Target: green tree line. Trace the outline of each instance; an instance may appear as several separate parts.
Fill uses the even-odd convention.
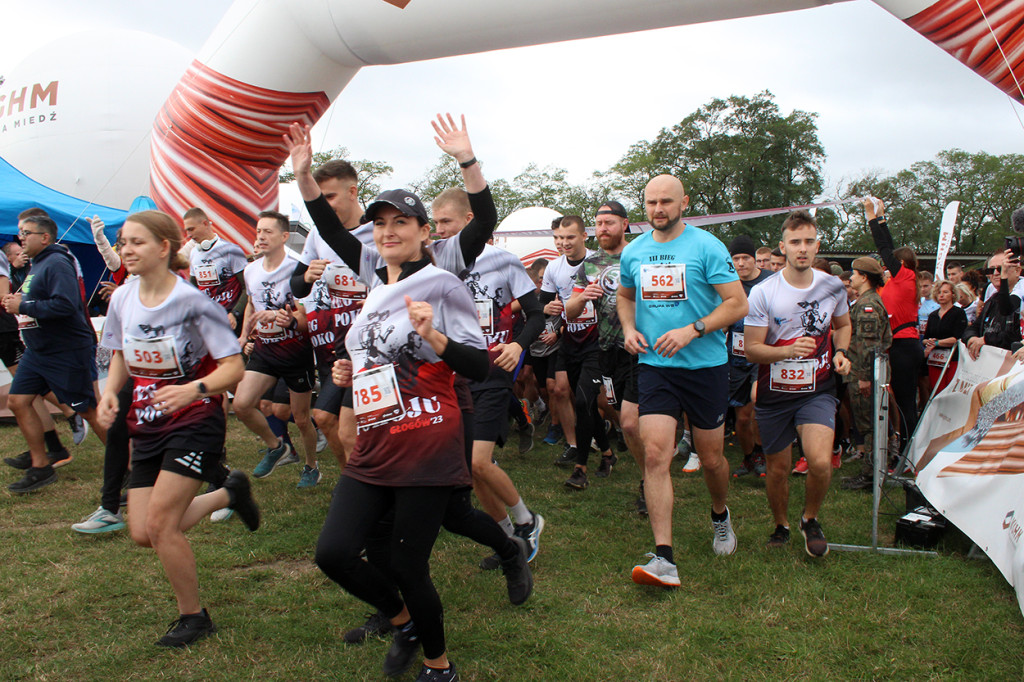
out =
[[[817,114],[798,110],[782,112],[771,92],[763,91],[751,97],[736,95],[711,100],[677,123],[662,129],[653,139],[636,141],[610,169],[595,171],[585,183],[569,183],[565,167],[529,165],[512,179],[491,179],[491,186],[500,218],[527,206],[544,206],[563,213],[591,217],[602,202],[614,198],[625,204],[632,222],[644,221],[643,189],[649,179],[664,172],[682,180],[690,197],[690,214],[723,213],[814,203],[826,199],[846,199],[871,194],[885,200],[895,241],[926,252],[935,250],[943,208],[951,201],[961,201],[952,252],[988,252],[998,247],[1009,228],[1011,211],[1024,204],[1024,154],[997,155],[953,149],[940,151],[933,160],[920,161],[889,176],[875,171],[826,188],[822,168],[827,155],[817,133]],[[870,250],[874,248],[859,205],[850,204],[816,212],[824,250]],[[452,158],[445,156],[408,187],[428,203],[446,187],[462,185],[460,170]],[[741,233],[751,236],[756,243],[776,244],[781,217],[777,216],[714,225],[707,228],[726,242]],[[360,173],[359,196],[364,205],[377,194],[394,169],[383,162],[349,159]],[[341,147],[314,155],[314,166],[334,158],[348,158],[348,150]],[[291,172],[283,172],[281,182],[293,180]]]

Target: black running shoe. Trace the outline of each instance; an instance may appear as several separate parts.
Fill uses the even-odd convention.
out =
[[[608,477],[617,461],[617,456],[613,454],[611,455],[602,455],[600,464],[595,474],[596,477],[603,478]]]
[[[11,467],[20,470],[28,470],[32,465],[30,451],[25,451],[16,456],[4,458],[4,462]]]
[[[29,468],[23,478],[9,485],[8,488],[12,493],[21,494],[32,492],[57,481],[57,475],[51,466],[48,465],[40,468],[33,467]]]
[[[557,466],[561,466],[566,467],[575,465],[577,458],[577,449],[573,446],[566,446],[562,453],[553,463]]]
[[[239,517],[250,531],[258,530],[260,523],[260,511],[252,495],[250,482],[246,474],[240,470],[231,470],[224,482],[223,487],[228,490],[232,500],[227,507],[237,512]]]
[[[50,465],[55,469],[62,467],[70,463],[73,459],[72,454],[65,448],[59,451],[49,452],[46,453]]]
[[[639,494],[635,502],[637,513],[642,516],[647,516],[648,512],[644,489],[644,484],[641,480],[639,487]]]
[[[518,550],[514,558],[509,560],[502,560],[501,565],[507,584],[507,589],[510,602],[514,605],[522,605],[532,593],[533,583],[532,573],[527,559],[529,554],[529,546],[526,541],[518,537],[511,538]]]
[[[369,616],[364,624],[348,631],[343,636],[343,640],[349,644],[358,644],[363,642],[370,637],[381,637],[391,633],[393,628],[390,622],[381,612],[377,611]]]
[[[769,538],[766,545],[769,548],[779,548],[788,545],[790,538],[790,530],[788,527],[781,525],[777,525],[774,531]]]
[[[545,520],[540,514],[534,513],[531,509],[532,521],[528,523],[518,524],[514,524],[514,535],[526,541],[529,547],[528,562],[532,562],[536,556],[539,550],[539,539],[545,527]]]
[[[588,486],[588,478],[586,473],[582,468],[577,466],[574,470],[572,474],[564,483],[565,486],[576,490],[585,490]]]
[[[383,671],[386,676],[395,677],[402,675],[411,667],[420,649],[421,644],[414,623],[410,621],[403,626],[394,630],[392,643],[386,655],[383,666]]]
[[[460,678],[453,663],[449,662],[449,667],[444,669],[431,668],[425,665],[421,669],[418,677],[416,678],[415,682],[459,682]]]
[[[184,648],[217,632],[217,630],[204,607],[200,613],[180,616],[177,620],[172,622],[166,634],[157,641],[156,645],[165,647],[178,648]]]
[[[519,429],[519,443],[518,448],[519,454],[525,454],[534,448],[534,443],[533,439],[534,433],[534,426],[532,423],[528,423]]]
[[[820,524],[816,519],[810,519],[806,521],[801,520],[800,525],[801,534],[805,537],[805,549],[808,555],[817,558],[826,556],[829,552],[829,547]]]
[[[482,559],[479,563],[479,568],[485,571],[496,570],[501,567],[501,560],[500,556],[496,554],[493,554]]]
[[[59,468],[69,463],[73,460],[73,456],[65,447],[58,451],[46,453],[49,463],[54,468]],[[5,458],[4,462],[13,468],[20,470],[28,470],[32,465],[31,455],[28,450],[16,456]]]

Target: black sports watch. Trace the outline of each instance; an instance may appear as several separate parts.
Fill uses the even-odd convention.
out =
[[[697,333],[698,338],[702,338],[705,334],[706,330],[706,326],[702,320],[699,319],[693,323],[694,328]]]
[[[202,397],[206,397],[207,392],[207,388],[204,382],[198,380],[196,387],[201,396]]]

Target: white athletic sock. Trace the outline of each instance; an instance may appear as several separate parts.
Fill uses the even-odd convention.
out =
[[[505,532],[507,536],[511,537],[514,532],[514,527],[510,518],[507,516],[502,520],[497,523]]]
[[[526,506],[520,496],[516,504],[510,508],[511,515],[515,520],[516,524],[521,524],[528,523],[533,521],[533,515]]]

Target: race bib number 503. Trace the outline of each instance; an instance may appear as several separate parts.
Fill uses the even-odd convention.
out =
[[[174,379],[184,377],[184,372],[176,348],[174,336],[163,336],[151,339],[142,339],[131,337],[125,337],[123,353],[129,373],[134,377],[164,379]]]

